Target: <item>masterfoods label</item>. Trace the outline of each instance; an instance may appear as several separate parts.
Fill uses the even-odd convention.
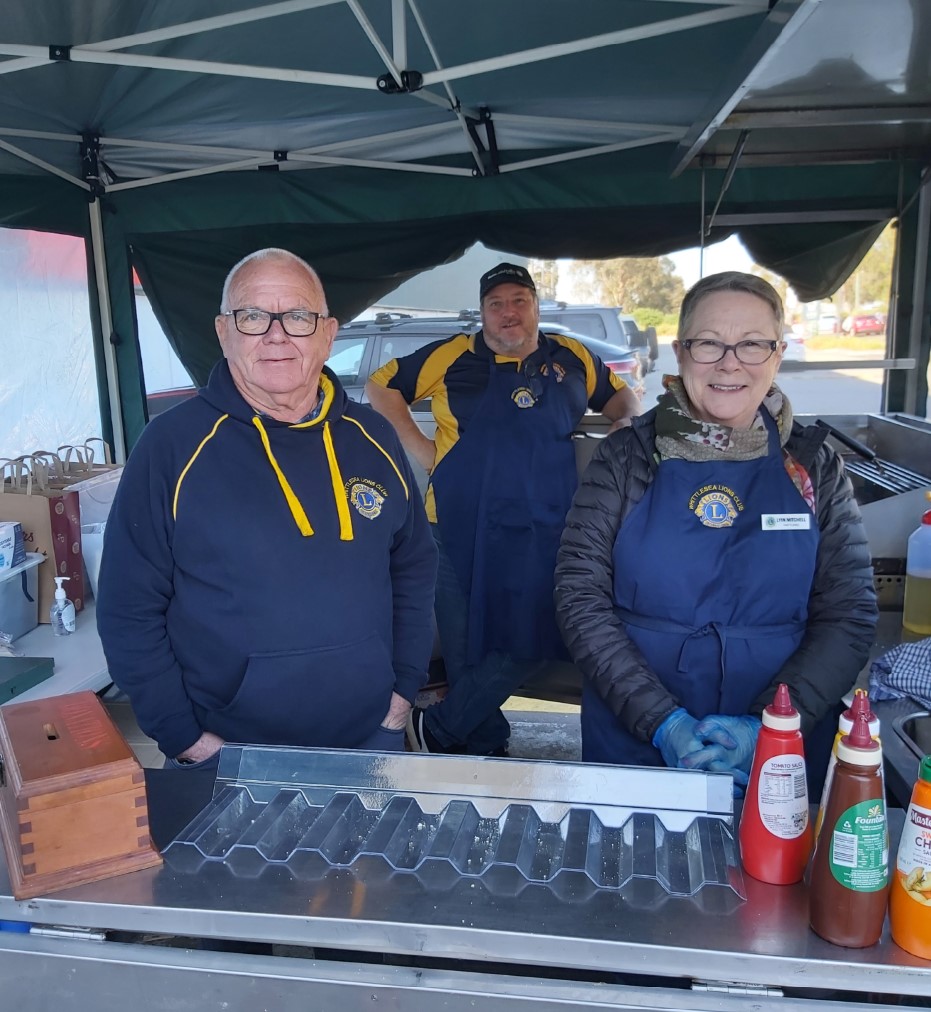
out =
[[[830,868],[835,879],[843,886],[854,891],[873,892],[885,888],[888,883],[888,858],[885,807],[881,799],[872,799],[854,805],[841,814],[833,830],[829,858]]]
[[[897,870],[904,888],[911,898],[925,905],[931,905],[931,810],[912,804],[909,810],[900,840],[897,862]]]
[[[772,757],[762,764],[758,784],[758,804],[761,821],[769,832],[782,839],[795,839],[804,833],[808,824],[808,803],[805,764],[802,756],[789,753]]]

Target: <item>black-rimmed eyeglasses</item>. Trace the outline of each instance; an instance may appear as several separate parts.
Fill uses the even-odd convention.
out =
[[[723,360],[729,351],[733,352],[736,359],[742,364],[759,365],[769,360],[775,352],[779,342],[762,340],[747,340],[732,344],[710,339],[698,338],[681,341],[682,345],[689,353],[693,361],[700,364],[712,364]]]
[[[224,316],[233,316],[237,331],[249,336],[262,336],[268,332],[274,320],[278,320],[283,330],[288,336],[297,337],[311,336],[315,333],[319,320],[329,318],[327,314],[303,310],[295,310],[276,313],[255,309],[236,309],[220,313]]]

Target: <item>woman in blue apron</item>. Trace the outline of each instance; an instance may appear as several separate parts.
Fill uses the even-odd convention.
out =
[[[557,612],[568,648],[584,674],[582,714],[583,758],[588,761],[730,770],[740,782],[750,766],[760,712],[781,680],[787,682],[803,720],[811,789],[817,791],[836,725],[837,708],[867,658],[876,616],[869,552],[856,504],[838,456],[823,443],[823,434],[793,424],[790,403],[773,383],[782,353],[783,310],[778,294],[761,278],[730,272],[701,280],[686,296],[680,318],[680,340],[674,344],[681,375],[667,378],[657,408],[605,442],[585,476],[569,516],[556,575]]]

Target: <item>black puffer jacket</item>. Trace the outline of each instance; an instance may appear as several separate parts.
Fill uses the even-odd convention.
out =
[[[657,727],[679,703],[650,669],[614,612],[612,551],[620,525],[642,499],[656,472],[654,410],[633,420],[632,426],[613,433],[599,445],[575,496],[562,538],[555,578],[556,616],[572,658],[633,736],[650,742]],[[779,682],[786,682],[802,717],[802,732],[807,733],[849,691],[867,658],[877,618],[870,554],[860,514],[840,457],[825,443],[824,429],[794,425],[785,449],[811,475],[820,539],[807,628],[802,643],[750,709],[758,717]],[[670,594],[677,592],[674,573],[670,578]]]

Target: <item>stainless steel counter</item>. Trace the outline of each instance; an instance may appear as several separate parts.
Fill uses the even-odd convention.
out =
[[[370,858],[338,868],[313,860],[299,866],[214,861],[176,862],[27,901],[13,900],[5,867],[0,863],[0,918],[57,928],[19,935],[0,931],[0,991],[5,1009],[91,1008],[98,1012],[185,1012],[332,1009],[348,1012],[382,1007],[428,1012],[532,1007],[543,1012],[584,1008],[662,1009],[743,1012],[750,1007],[761,1012],[821,1011],[828,996],[856,1009],[863,994],[873,995],[870,1010],[926,1002],[931,992],[931,964],[899,950],[886,931],[876,947],[849,951],[820,940],[807,926],[807,886],[773,887],[744,876],[740,890],[705,894],[704,900],[647,890],[597,889],[578,877],[568,889],[527,880],[502,889],[473,876],[426,879]],[[624,809],[621,769],[571,764],[408,756],[408,790],[429,811],[431,793],[470,797],[488,816],[504,797],[541,804],[541,783],[548,815],[557,820],[567,799],[585,800],[610,822],[610,809]],[[914,775],[915,757],[890,729],[894,717],[917,709],[909,700],[880,705],[890,792],[906,799]],[[646,804],[672,796],[678,808],[715,811],[726,821],[729,810],[712,781],[676,771],[662,771],[670,776]],[[899,613],[882,613],[875,655],[902,638]],[[244,952],[242,942],[270,943],[268,955]],[[328,789],[343,788],[338,765],[327,774]],[[892,812],[893,846],[901,826],[901,810]],[[172,946],[151,944],[158,935],[175,940]],[[181,939],[207,939],[203,949]],[[225,942],[236,951],[212,951]]]
[[[5,868],[0,868],[0,918],[115,933],[254,941],[352,952],[357,973],[341,985],[330,978],[346,972],[316,961],[225,952],[186,952],[128,941],[94,941],[0,932],[0,978],[7,1007],[49,1008],[47,987],[59,998],[71,993],[83,973],[95,977],[105,966],[120,979],[92,1002],[99,1012],[120,1008],[210,1009],[193,983],[181,987],[177,980],[195,974],[202,988],[216,974],[265,980],[251,996],[259,1003],[302,980],[320,986],[321,964],[331,987],[346,987],[347,1008],[367,1007],[398,973],[415,990],[421,989],[432,959],[456,961],[463,968],[446,971],[446,988],[468,995],[473,1007],[499,1008],[502,1001],[534,1000],[541,1008],[606,1007],[622,1004],[629,1008],[746,1008],[746,995],[735,1003],[676,991],[669,981],[725,981],[733,985],[923,996],[931,995],[931,965],[898,949],[885,934],[879,944],[867,950],[844,950],[822,941],[808,929],[806,886],[774,887],[744,877],[746,900],[717,905],[697,904],[693,898],[592,888],[558,893],[547,885],[529,882],[506,894],[488,888],[480,879],[459,877],[441,888],[377,862],[355,862],[351,867],[305,866],[297,874],[286,866],[262,863],[247,873],[224,862],[207,861],[187,872],[169,864],[23,902],[12,900]],[[411,756],[445,782],[451,761],[460,779],[491,777],[497,787],[526,793],[526,762]],[[43,1003],[32,1006],[13,1001],[24,964],[42,973]],[[369,963],[376,953],[395,963],[426,961],[413,978]],[[656,987],[639,982],[632,992],[622,981],[629,975],[651,975]],[[358,1005],[358,984],[363,980],[375,981]],[[178,994],[178,1004],[160,1004],[164,993]],[[263,1008],[224,1000],[227,1008]],[[566,764],[548,764],[555,779]],[[36,992],[22,985],[23,1002]]]

